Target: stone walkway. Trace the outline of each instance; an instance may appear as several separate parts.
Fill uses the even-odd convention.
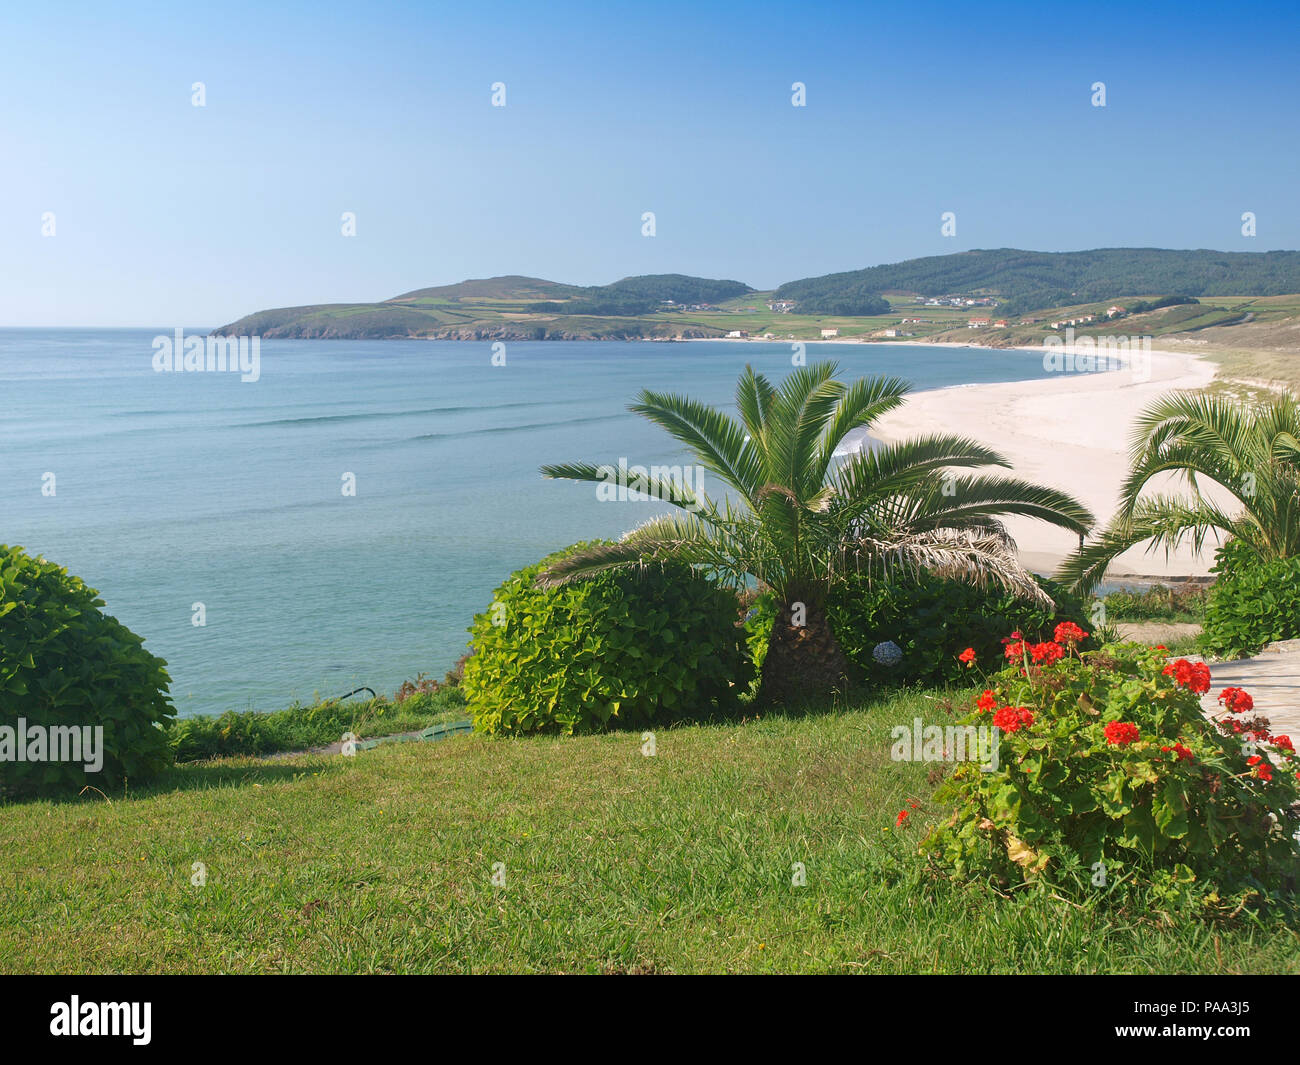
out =
[[[1252,658],[1210,664],[1212,687],[1201,703],[1207,712],[1221,710],[1216,698],[1223,687],[1234,686],[1244,688],[1254,699],[1254,713],[1269,717],[1273,734],[1287,734],[1300,745],[1300,640],[1289,640],[1273,644]]]

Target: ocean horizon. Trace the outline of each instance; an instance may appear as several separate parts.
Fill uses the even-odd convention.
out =
[[[263,340],[256,381],[231,372],[157,372],[154,339],[175,333],[160,329],[0,329],[0,496],[5,502],[0,540],[63,565],[101,593],[107,608],[167,663],[180,716],[252,709],[269,711],[366,686],[386,695],[421,672],[439,678],[466,649],[468,627],[509,573],[577,540],[616,536],[669,507],[657,501],[600,502],[592,485],[546,481],[537,470],[542,463],[576,460],[651,465],[693,464],[661,430],[626,410],[641,389],[679,392],[730,409],[736,378],[747,363],[778,381],[791,369],[792,344],[772,342],[510,342],[497,350],[506,364],[494,366],[492,341]],[[808,359],[838,359],[847,378],[886,373],[906,378],[919,390],[1045,377],[1040,354],[1021,350],[848,343],[818,345]]]

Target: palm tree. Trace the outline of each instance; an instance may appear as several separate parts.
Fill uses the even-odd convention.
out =
[[[1119,511],[1095,542],[1085,545],[1062,565],[1059,575],[1083,591],[1090,591],[1103,577],[1109,564],[1123,551],[1147,541],[1149,552],[1163,546],[1167,554],[1187,540],[1199,552],[1212,534],[1216,540],[1232,537],[1246,542],[1262,560],[1300,556],[1300,412],[1293,397],[1280,395],[1253,406],[1231,398],[1181,391],[1161,398],[1143,413],[1135,427],[1130,452],[1133,469],[1122,486]],[[1168,473],[1182,478],[1189,491],[1184,495],[1142,494],[1154,476]],[[1219,486],[1233,501],[1225,505],[1209,499],[1202,489],[1207,481]]]
[[[1021,595],[1052,603],[1030,574],[1021,567],[1001,517],[1026,514],[1082,534],[1093,520],[1082,505],[1064,493],[1009,477],[957,474],[956,469],[1009,465],[998,453],[972,440],[952,435],[933,435],[840,457],[835,453],[849,431],[866,426],[901,404],[910,386],[896,377],[863,378],[849,385],[836,379],[837,363],[823,362],[794,370],[779,389],[748,366],[736,386],[739,420],[687,397],[644,391],[630,409],[662,427],[693,454],[700,465],[728,489],[718,501],[677,481],[647,476],[635,487],[687,511],[654,518],[628,533],[616,544],[595,547],[567,557],[540,576],[543,584],[556,585],[606,569],[675,559],[702,566],[741,589],[753,580],[771,588],[781,605],[763,668],[762,693],[768,701],[785,701],[793,695],[824,696],[842,685],[848,665],[826,617],[826,598],[835,579],[849,570],[923,569],[982,583],[993,580]],[[606,482],[612,469],[585,463],[542,466],[545,477]]]

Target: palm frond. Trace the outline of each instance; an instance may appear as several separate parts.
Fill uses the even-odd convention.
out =
[[[848,387],[840,396],[833,414],[827,422],[817,458],[809,472],[810,479],[818,484],[826,477],[838,448],[847,434],[857,428],[868,426],[890,411],[901,405],[911,388],[909,383],[898,377],[861,378]]]
[[[684,508],[693,509],[699,506],[701,501],[692,487],[684,482],[665,478],[655,473],[655,467],[649,468],[644,476],[632,473],[619,466],[611,464],[568,463],[544,465],[540,472],[549,479],[566,479],[627,488],[629,492],[637,492]]]
[[[918,533],[887,541],[865,539],[846,547],[846,560],[869,570],[873,567],[884,573],[900,568],[911,573],[925,571],[945,578],[964,581],[981,588],[994,583],[1017,595],[1050,609],[1056,604],[1017,558],[1014,542],[1004,535],[989,531],[944,529]]]
[[[761,475],[761,464],[757,461],[758,451],[746,444],[741,426],[722,412],[689,398],[668,394],[642,391],[639,402],[628,408],[658,425],[691,451],[702,465],[728,485],[747,497],[752,496]]]
[[[1067,493],[1018,478],[988,475],[961,477],[932,477],[922,491],[910,493],[905,498],[912,504],[904,526],[911,532],[944,527],[963,528],[973,519],[984,519],[999,515],[1014,515],[1034,518],[1077,534],[1087,533],[1096,519],[1089,510]]]
[[[747,365],[738,383],[736,393],[736,405],[752,441],[766,460],[767,454],[766,430],[776,398],[776,390],[764,375],[756,374],[751,366]]]
[[[1057,572],[1060,579],[1084,594],[1089,594],[1104,577],[1107,569],[1119,555],[1143,543],[1148,543],[1148,553],[1164,547],[1167,558],[1181,543],[1190,542],[1198,554],[1212,535],[1220,540],[1232,535],[1252,536],[1251,528],[1206,501],[1189,501],[1167,496],[1157,496],[1139,501],[1131,514],[1118,514],[1093,542],[1087,544],[1063,561]]]
[[[946,434],[934,434],[857,452],[836,470],[833,478],[842,509],[849,513],[872,506],[875,502],[904,492],[924,483],[935,472],[950,469],[1009,465],[1004,457],[992,449],[969,438]]]

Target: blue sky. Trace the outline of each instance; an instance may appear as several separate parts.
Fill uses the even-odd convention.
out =
[[[0,325],[217,325],[264,307],[384,298],[418,287],[511,272],[592,285],[643,272],[685,272],[769,287],[794,278],[982,246],[1062,250],[1107,246],[1205,247],[1255,251],[1300,247],[1298,79],[1300,16],[1293,4],[1034,4],[564,3],[259,5],[39,4],[0,17]],[[942,212],[957,213],[957,236],[940,236]],[[1241,236],[1242,212],[1256,212],[1258,236]],[[1091,106],[1092,82],[1106,82],[1107,107]],[[342,212],[356,212],[357,236],[340,235]],[[807,107],[791,107],[793,82],[807,84]],[[657,235],[641,236],[641,212],[656,213]],[[491,106],[491,84],[505,82],[507,107]],[[191,106],[193,82],[206,84],[206,107]],[[55,237],[41,236],[43,213],[55,213]]]

